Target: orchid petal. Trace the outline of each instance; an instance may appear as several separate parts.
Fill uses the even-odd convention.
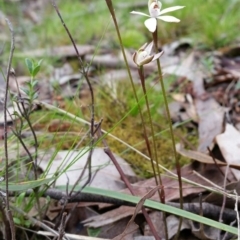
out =
[[[157,26],[157,22],[156,18],[151,18],[147,19],[144,23],[146,27],[147,27],[150,32],[155,32]]]
[[[186,6],[173,6],[175,7],[170,7],[162,10],[161,12],[160,10],[160,14],[158,15],[160,15],[170,12],[178,10],[183,8]]]
[[[180,20],[179,19],[172,16],[161,16],[157,17],[157,18],[166,22],[180,22]]]
[[[148,45],[148,43],[145,43],[143,46],[142,45],[138,51],[144,51]]]
[[[153,46],[153,41],[151,42],[145,47],[145,51],[148,52],[149,56],[150,55],[152,54]]]
[[[137,52],[134,52],[133,56],[132,57],[135,64],[137,64]]]
[[[148,56],[143,59],[140,60],[139,58],[139,61],[137,63],[138,66],[140,66],[150,63],[154,57],[153,54],[152,56]]]
[[[163,51],[160,52],[154,55],[154,58],[151,60],[154,61],[158,59],[162,56],[163,52]]]
[[[146,16],[147,17],[151,17],[151,16],[141,12],[134,11],[130,12],[130,13],[138,15]]]

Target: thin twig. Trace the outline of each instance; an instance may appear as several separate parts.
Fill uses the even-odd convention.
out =
[[[222,216],[223,218],[223,214],[226,204],[226,195],[223,195],[223,201],[219,217],[219,222],[223,223],[221,222],[223,222]],[[226,189],[227,177],[229,170],[229,163],[226,168],[224,180],[224,182],[223,187],[225,191]],[[221,231],[219,231],[219,233],[218,240],[222,239],[221,238]]]
[[[59,232],[60,232],[57,240],[62,240],[65,234],[64,230],[65,228],[66,222],[67,214],[65,211],[62,216],[61,224],[59,228]]]
[[[93,89],[90,81],[88,76],[88,72],[85,68],[84,64],[78,50],[74,40],[71,34],[62,17],[56,4],[54,0],[51,0],[53,6],[64,28],[67,33],[70,40],[74,48],[79,61],[80,66],[82,71],[82,73],[88,85],[90,93],[91,99],[91,116],[90,135],[91,135],[90,148],[88,159],[88,165],[89,173],[88,178],[85,184],[86,186],[91,180],[91,165],[92,151],[94,143],[94,130],[95,114],[94,103],[95,105]]]
[[[11,235],[12,233],[11,239],[14,240],[15,240],[15,229],[13,219],[10,208],[9,200],[8,179],[8,145],[7,140],[8,142],[7,123],[7,102],[8,96],[9,82],[10,72],[12,61],[14,51],[15,47],[15,41],[13,28],[11,23],[6,17],[6,21],[8,26],[11,33],[11,47],[10,52],[7,69],[6,86],[5,90],[4,103],[4,141],[5,161],[5,171],[6,191],[6,207],[7,215],[11,230]]]
[[[209,154],[212,158],[212,159],[214,162],[216,167],[224,178],[224,179],[227,178],[226,181],[227,179],[230,183],[231,181],[232,180],[228,179],[227,175],[226,177],[226,171],[225,173],[225,174],[224,174],[219,165],[220,164],[217,164],[216,160],[210,148],[208,147],[207,147]]]

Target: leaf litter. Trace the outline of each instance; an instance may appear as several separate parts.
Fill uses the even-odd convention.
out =
[[[190,150],[179,144],[178,152],[185,157],[191,159],[192,163],[181,168],[182,177],[205,187],[217,186],[222,190],[231,192],[234,188],[239,193],[240,164],[239,157],[240,135],[239,78],[240,74],[239,47],[228,47],[212,52],[201,52],[191,49],[191,42],[189,39],[162,46],[166,53],[162,60],[163,72],[165,76],[172,75],[177,79],[170,87],[170,93],[178,107],[171,113],[174,121],[191,120],[190,128],[196,128],[198,132],[198,144],[195,149]],[[109,238],[109,228],[121,228],[121,239],[134,239],[142,233],[136,229],[143,229],[140,223],[142,221],[140,208],[144,201],[149,198],[158,201],[154,180],[150,178],[133,184],[135,190],[142,199],[136,207],[124,206],[114,206],[114,204],[92,203],[96,211],[83,217],[73,216],[66,230],[70,233],[86,234],[87,228],[102,228],[98,236],[100,238]],[[92,61],[92,68],[90,74],[94,79],[94,85],[105,84],[112,86],[112,80],[118,78],[120,82],[127,77],[122,69],[125,64],[119,54],[104,51],[92,56],[95,45],[78,45],[80,53],[88,61]],[[40,166],[44,172],[48,168],[48,174],[53,175],[62,164],[70,164],[68,169],[62,173],[55,183],[57,185],[73,184],[81,172],[87,160],[86,154],[80,157],[75,157],[82,151],[58,151],[56,157],[52,159],[52,164],[48,165],[49,157],[41,156]],[[208,192],[206,188],[195,186],[183,181],[183,190],[184,202],[188,204],[188,211],[193,211],[190,206],[197,206],[198,212],[216,218],[212,206],[221,207],[224,199],[217,194]],[[124,189],[124,184],[115,168],[109,165],[109,159],[102,155],[104,149],[98,148],[94,150],[93,167],[97,166],[96,175],[92,183],[95,187],[108,188],[118,191],[122,191],[130,194],[128,189]],[[59,95],[69,99],[77,95],[72,91],[74,84],[77,92],[82,76],[70,67],[70,71],[66,71],[66,62],[60,68],[64,73],[59,75],[55,74],[52,78],[58,81],[60,87]],[[193,239],[218,239],[220,231],[211,227],[207,227],[185,219],[181,229],[187,230]],[[24,56],[39,57],[43,56],[56,57],[60,60],[75,58],[75,54],[71,46],[63,46],[52,49],[38,49],[23,53]],[[165,191],[166,204],[175,203],[179,200],[178,181],[168,174],[163,177],[163,184]],[[167,224],[171,230],[170,238],[176,234],[179,221],[177,217],[170,215],[167,219]],[[48,89],[47,94],[42,94],[40,100],[53,102],[54,89]],[[231,212],[229,208],[233,209],[233,201],[229,199],[224,210],[225,220],[230,224],[227,212]],[[124,160],[119,158],[121,165],[125,167],[125,173],[131,177],[136,176]],[[229,167],[228,178],[228,184],[224,186],[224,177],[219,171],[225,172],[227,166]],[[212,59],[213,68],[209,70],[203,63],[204,59]],[[128,60],[133,72],[137,69],[131,59],[131,50],[129,50]],[[13,124],[17,121],[14,116],[9,105],[10,118],[9,122]],[[158,224],[154,224],[161,238],[166,237]],[[89,206],[82,206],[78,208],[78,213],[89,210]],[[146,73],[150,74],[154,68],[150,63],[146,68]],[[29,16],[34,22],[41,21],[31,12]],[[111,238],[119,239],[117,231],[111,231]],[[152,220],[158,212],[148,209]],[[16,87],[12,83],[9,90],[16,93]],[[97,70],[105,68],[106,72],[102,74],[98,74]],[[106,165],[106,171],[101,172],[100,167]],[[60,132],[59,127],[48,132]],[[225,235],[221,237],[229,240],[232,236]],[[53,122],[51,126],[59,125],[59,122]],[[56,221],[58,217],[56,213],[52,221]],[[19,85],[24,84],[18,76]],[[204,202],[200,199],[198,194],[202,194]],[[117,100],[117,90],[113,96]],[[44,91],[40,83],[40,92]],[[81,92],[87,87],[83,85]],[[133,78],[138,82],[137,75]],[[46,80],[44,85],[50,83]],[[21,79],[27,79],[23,75]],[[104,161],[99,164],[98,160]],[[191,52],[186,53],[186,49]],[[76,175],[72,173],[76,170]]]

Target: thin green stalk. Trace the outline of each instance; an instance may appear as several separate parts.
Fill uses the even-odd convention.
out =
[[[121,36],[118,25],[116,17],[112,3],[112,0],[105,0],[112,17],[115,27],[119,41],[125,64],[126,66],[129,77],[132,87],[134,94],[134,96],[136,100],[140,114],[141,120],[143,125],[144,133],[146,137],[146,139],[148,139],[146,133],[146,128],[143,116],[139,102],[133,80],[130,69],[125,52]],[[143,206],[142,211],[143,213],[145,218],[148,223],[151,230],[153,234],[156,239],[160,239],[159,238],[154,227],[150,218],[148,216],[146,211],[145,213],[145,209]]]
[[[134,96],[136,100],[136,102],[138,106],[139,111],[145,137],[145,140],[149,154],[150,159],[152,159],[152,155],[147,135],[146,127],[142,111],[140,106],[138,97],[136,91],[135,87],[131,73],[130,68],[128,64],[127,58],[125,52],[122,40],[118,25],[117,21],[111,0],[106,0],[107,5],[112,16],[115,27],[120,45],[124,60],[128,74],[131,84],[133,91]],[[157,179],[155,179],[157,186],[158,182]]]
[[[151,134],[153,138],[153,130],[152,126],[153,126],[151,118],[151,116],[150,112],[148,99],[146,91],[144,75],[143,67],[141,66],[138,70],[139,75],[141,82],[144,95],[149,117],[151,128]],[[145,142],[147,146],[151,163],[152,168],[154,175],[156,185],[159,185],[159,182],[162,186],[161,176],[158,182],[156,171],[155,168],[152,154],[150,144],[150,142],[148,137],[145,133]],[[156,157],[156,149],[154,146],[155,154],[155,159]],[[160,193],[159,196],[160,198]]]
[[[147,108],[148,115],[149,117],[151,132],[154,147],[155,161],[158,163],[157,149],[156,144],[156,138],[154,132],[152,118],[150,110],[148,97],[147,94],[145,81],[144,70],[143,66],[139,67],[138,71],[141,82],[142,87],[144,95]],[[162,185],[161,174],[160,176],[160,171],[159,167],[157,167],[158,174],[159,180],[160,185]],[[153,161],[153,159],[151,159],[152,166],[154,174],[155,178],[156,177],[156,173]],[[158,164],[156,165],[158,166]]]
[[[178,156],[177,154],[175,141],[172,124],[167,98],[164,84],[163,80],[161,67],[159,58],[157,61],[158,73],[161,87],[165,105],[167,116],[169,124],[170,133],[173,147],[173,151],[174,155],[176,168],[178,179],[179,185],[180,203],[180,208],[183,209],[183,197],[181,173],[180,165]],[[152,34],[153,40],[155,47],[155,49],[158,53],[158,37],[157,28],[156,31]],[[180,218],[178,230],[178,234],[177,234],[175,239],[177,239],[179,233],[181,228],[182,222],[182,218]]]
[[[160,168],[159,168],[157,152],[156,139],[154,132],[152,118],[150,110],[148,98],[146,88],[144,73],[144,69],[141,65],[138,69],[138,71],[140,78],[143,91],[145,98],[146,105],[149,118],[150,125],[152,138],[153,142],[154,151],[155,157],[155,161],[156,163],[159,182],[161,187],[161,189],[158,189],[158,192],[160,200],[163,203],[165,203],[165,197],[164,190],[161,177]],[[165,235],[166,239],[168,239],[168,231],[166,218],[166,214],[167,213],[163,212],[163,216]],[[151,157],[150,159],[151,163],[154,174],[155,180],[158,186],[159,184],[158,184],[154,161]]]

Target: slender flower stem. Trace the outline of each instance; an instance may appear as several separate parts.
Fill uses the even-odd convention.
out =
[[[139,102],[134,84],[130,69],[128,63],[124,48],[121,36],[118,25],[116,17],[112,3],[112,0],[105,0],[112,17],[115,27],[120,45],[124,60],[128,73],[129,78],[131,83],[134,95],[135,98],[137,103],[141,119],[143,126],[144,133],[147,145],[148,145],[148,140],[146,132],[146,128],[143,116]],[[142,210],[143,213],[145,218],[148,223],[151,230],[156,240],[160,239],[157,234],[156,230],[153,225],[151,220],[148,215],[146,209],[145,211],[145,207],[143,207]],[[148,149],[150,149],[150,146],[148,146]],[[151,152],[148,153],[151,154]]]
[[[166,93],[163,80],[161,67],[159,58],[158,60],[157,58],[157,63],[159,78],[162,92],[164,100],[167,116],[169,124],[170,133],[173,147],[173,151],[175,160],[176,169],[178,178],[179,186],[180,204],[180,208],[183,209],[183,201],[182,186],[181,171],[180,167],[179,158],[177,154],[175,141],[172,124],[170,113],[167,100]],[[155,47],[155,49],[158,53],[158,37],[157,28],[156,31],[152,34],[153,40]],[[182,218],[180,218],[180,220],[178,230],[178,234],[177,234],[175,239],[177,239],[181,228],[182,222]]]
[[[147,110],[149,118],[151,130],[152,140],[153,138],[154,152],[155,156],[154,157],[156,162],[158,163],[157,149],[156,144],[156,140],[154,132],[152,119],[150,110],[148,98],[146,88],[144,73],[144,69],[142,65],[141,67],[138,68],[138,71],[141,82],[142,87],[144,95],[147,108]],[[160,171],[159,166],[158,168],[157,166],[157,171],[159,179],[158,181],[157,178],[156,172],[155,168],[155,165],[153,161],[153,158],[151,158],[152,167],[154,174],[155,179],[157,186],[158,184],[162,185],[161,174],[160,176]],[[158,164],[156,165],[158,166]]]
[[[164,186],[163,187],[160,171],[158,161],[157,151],[156,146],[156,141],[153,126],[151,114],[147,94],[145,82],[144,71],[143,66],[141,66],[138,70],[139,75],[140,77],[141,83],[145,98],[148,113],[151,129],[151,133],[153,141],[154,150],[155,156],[155,160],[157,167],[157,171],[159,179],[159,182],[161,186],[161,191],[158,191],[160,200],[163,203],[165,203],[165,199]],[[167,240],[168,238],[168,231],[166,219],[166,214],[167,213],[163,212],[164,225],[165,231],[165,236]],[[154,161],[151,157],[150,159],[152,164],[152,168],[154,173],[155,180],[157,185],[159,185],[158,182],[155,167]]]

